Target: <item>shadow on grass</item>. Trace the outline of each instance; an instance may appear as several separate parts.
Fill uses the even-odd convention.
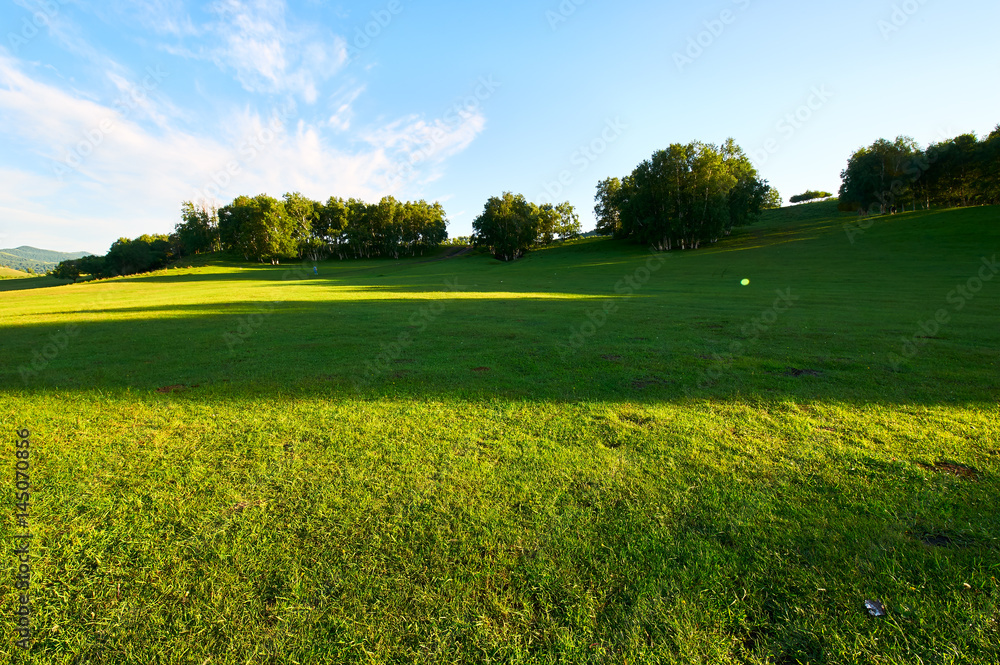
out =
[[[27,290],[60,286],[70,284],[70,282],[47,276],[37,276],[39,277],[18,278],[4,279],[0,281],[0,292],[7,292]]]
[[[739,324],[703,314],[695,301],[654,327],[637,328],[635,324],[657,309],[656,300],[620,299],[624,311],[578,348],[572,348],[569,323],[586,324],[598,296],[532,298],[452,294],[449,300],[399,299],[339,301],[235,302],[220,305],[186,304],[122,308],[111,313],[150,314],[151,318],[77,321],[72,339],[65,337],[66,321],[4,328],[4,364],[0,370],[1,392],[109,389],[152,391],[168,386],[197,386],[224,394],[286,395],[303,391],[338,398],[382,399],[387,396],[567,401],[687,402],[694,400],[806,401],[831,400],[852,403],[915,404],[995,404],[999,391],[989,365],[968,358],[945,356],[937,362],[894,370],[886,357],[873,361],[871,347],[856,348],[849,339],[841,349],[831,348],[827,334],[805,336],[794,326],[777,331],[723,367],[705,346],[723,348],[739,335]],[[892,346],[889,331],[868,344]],[[105,313],[100,310],[82,310],[61,315]]]

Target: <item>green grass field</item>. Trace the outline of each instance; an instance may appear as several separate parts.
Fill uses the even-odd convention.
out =
[[[590,239],[537,251],[509,266],[477,253],[444,260],[371,261],[271,267],[209,260],[149,275],[54,287],[43,278],[0,284],[6,496],[12,496],[15,430],[31,429],[32,650],[15,648],[15,514],[9,501],[3,519],[0,661],[15,663],[753,663],[990,663],[1000,660],[1000,283],[990,267],[1000,251],[1000,209],[990,208],[921,212],[867,220],[864,232],[832,202],[784,209],[706,249],[660,256],[611,239]],[[888,617],[869,617],[865,600],[884,602]]]

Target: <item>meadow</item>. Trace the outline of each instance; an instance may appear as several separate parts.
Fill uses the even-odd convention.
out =
[[[698,251],[660,254],[613,239],[590,238],[546,248],[508,265],[476,253],[407,259],[265,266],[206,256],[154,274],[59,286],[49,277],[0,281],[0,409],[5,427],[5,495],[12,495],[15,431],[31,431],[32,648],[15,647],[15,513],[9,502],[0,523],[5,571],[0,580],[0,660],[12,663],[744,663],[996,663],[1000,657],[1000,387],[1000,208],[933,210],[860,220],[825,202],[767,212],[764,221]],[[870,617],[865,600],[883,602],[888,616]]]

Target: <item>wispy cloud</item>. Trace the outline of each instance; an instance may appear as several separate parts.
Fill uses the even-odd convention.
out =
[[[222,46],[211,51],[210,56],[221,69],[233,71],[243,87],[250,92],[267,93],[291,92],[299,95],[308,103],[313,104],[319,96],[319,85],[340,70],[347,61],[346,41],[341,37],[330,34],[320,34],[308,26],[291,28],[286,21],[286,6],[283,0],[219,0],[211,6],[211,10],[218,20],[209,27]]]
[[[180,120],[172,102],[163,95],[148,95],[132,114],[123,114],[118,106],[37,79],[0,48],[0,118],[8,128],[6,143],[26,147],[49,168],[19,168],[8,161],[0,167],[3,220],[32,224],[32,237],[57,236],[78,245],[108,244],[117,237],[172,230],[181,201],[195,197],[222,170],[235,163],[237,167],[217,194],[222,203],[241,193],[300,191],[317,199],[339,194],[372,200],[407,187],[414,189],[441,176],[445,158],[466,148],[483,129],[486,119],[479,113],[468,114],[456,123],[413,116],[355,130],[347,141],[337,142],[333,121],[308,122],[288,112],[276,125],[272,114],[244,105],[194,129]],[[66,155],[100,129],[100,141],[92,141],[78,167],[59,176],[55,167],[65,162]],[[351,105],[364,92],[362,86],[344,89],[336,109],[343,130],[350,123]],[[396,187],[387,187],[389,175],[398,175],[400,160],[419,153],[415,168],[406,171]],[[266,128],[274,135],[259,149],[245,150],[248,137],[260,137]],[[118,89],[125,92],[136,77],[107,73]],[[87,211],[101,210],[100,216],[88,215]]]
[[[111,14],[124,17],[154,33],[179,37],[196,36],[203,32],[193,21],[182,0],[114,0],[95,7],[95,11],[108,10]]]

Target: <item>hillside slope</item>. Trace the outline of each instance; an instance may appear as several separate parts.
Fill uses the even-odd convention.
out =
[[[177,663],[702,663],[765,665],[800,663],[998,663],[1000,606],[996,564],[1000,543],[1000,306],[1000,208],[934,211],[858,221],[817,205],[771,213],[760,223],[701,250],[654,256],[641,247],[601,237],[549,247],[510,265],[476,254],[429,262],[383,260],[277,266],[222,261],[140,276],[0,293],[0,408],[11,428],[30,430],[33,653],[28,658],[0,640],[0,662]],[[0,608],[15,615],[14,576],[0,576]],[[865,600],[882,602],[889,616],[869,617]]]

